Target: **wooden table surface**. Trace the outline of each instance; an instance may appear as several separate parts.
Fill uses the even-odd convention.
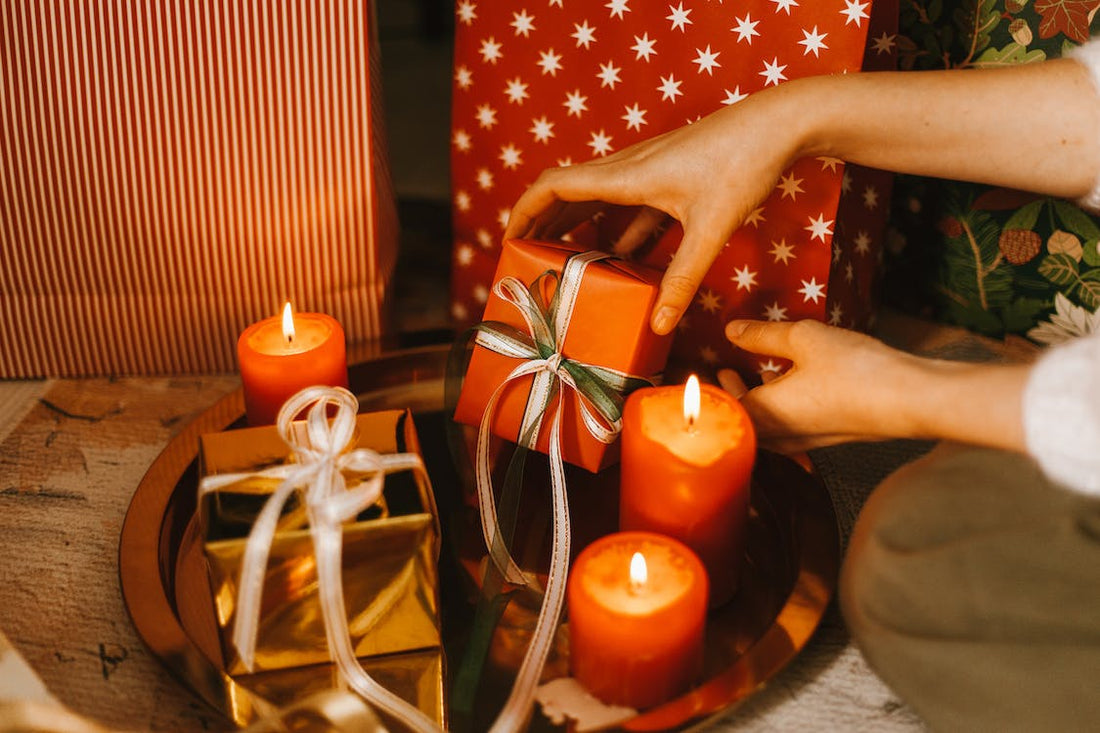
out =
[[[120,593],[117,562],[119,534],[131,496],[151,462],[186,423],[240,384],[235,375],[193,377],[63,380],[0,383],[0,629],[55,695],[73,710],[113,728],[186,731],[226,729],[227,724],[218,714],[184,690],[146,649],[130,624]],[[849,640],[834,606],[807,648],[770,686],[714,727],[718,730],[785,730],[793,728],[892,731],[922,730],[918,719],[875,677]],[[919,338],[924,345],[946,342],[942,330],[933,330]]]

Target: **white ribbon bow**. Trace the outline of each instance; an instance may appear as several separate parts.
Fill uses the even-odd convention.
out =
[[[313,542],[318,580],[318,593],[329,649],[341,676],[357,694],[415,731],[435,732],[440,729],[426,714],[378,684],[358,663],[351,640],[342,585],[342,525],[379,500],[386,474],[406,470],[424,473],[422,458],[414,453],[382,454],[363,448],[346,451],[354,436],[358,406],[356,398],[345,388],[309,387],[290,398],[280,410],[276,425],[281,437],[293,451],[297,462],[252,473],[223,474],[204,477],[199,486],[200,496],[255,477],[283,479],[256,518],[245,546],[239,582],[233,642],[246,669],[253,670],[261,599],[268,558],[281,511],[293,492],[301,491]],[[293,419],[308,406],[304,441]],[[344,474],[360,477],[360,484],[348,490]],[[328,407],[336,408],[334,417],[329,421]]]

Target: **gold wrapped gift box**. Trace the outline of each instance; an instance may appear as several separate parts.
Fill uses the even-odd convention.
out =
[[[438,581],[439,523],[431,486],[426,477],[409,470],[386,475],[383,500],[343,527],[343,587],[353,645],[359,658],[440,649]],[[319,603],[312,541],[302,508],[292,498],[284,509],[272,546],[265,578],[256,648],[254,672],[296,668],[331,662]],[[226,673],[236,675],[246,672],[231,641],[241,561],[252,522],[279,480],[255,477],[242,484],[204,495],[199,503],[200,524]],[[205,435],[201,440],[201,468],[203,475],[254,472],[289,462],[291,451],[272,426]],[[421,452],[412,418],[408,411],[387,411],[358,415],[353,447],[370,449],[380,453]],[[409,659],[429,658],[442,683],[438,654],[412,654]]]

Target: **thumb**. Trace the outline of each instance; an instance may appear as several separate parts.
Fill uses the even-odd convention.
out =
[[[662,335],[672,331],[692,301],[703,279],[714,260],[724,240],[709,241],[693,236],[685,229],[684,238],[667,269],[662,279],[651,322],[653,331]]]

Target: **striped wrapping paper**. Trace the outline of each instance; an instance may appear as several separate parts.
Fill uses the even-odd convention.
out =
[[[327,312],[341,321],[352,344],[380,335],[385,327],[384,303],[397,249],[396,214],[384,143],[376,25],[370,0],[298,0],[274,3],[239,0],[1,0],[0,5],[0,361],[0,377],[193,373],[234,370],[236,337],[246,324],[277,313],[286,299],[299,310]]]

